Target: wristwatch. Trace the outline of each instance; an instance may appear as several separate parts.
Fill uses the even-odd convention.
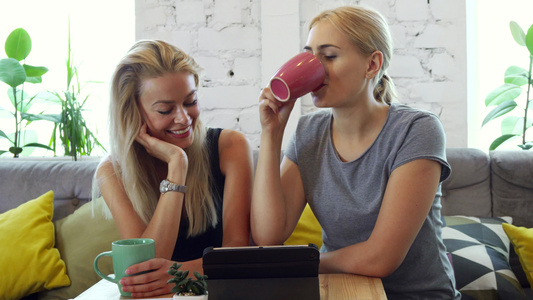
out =
[[[160,182],[160,191],[161,193],[165,193],[171,191],[175,191],[179,192],[186,193],[186,186],[182,185],[178,185],[169,181],[166,179]]]

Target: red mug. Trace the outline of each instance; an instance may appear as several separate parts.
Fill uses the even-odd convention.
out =
[[[308,52],[302,52],[289,60],[283,65],[280,68],[270,80],[270,88],[275,98],[279,101],[284,102],[290,100],[296,99],[310,92],[320,88],[325,78],[325,70],[320,60],[314,55]]]

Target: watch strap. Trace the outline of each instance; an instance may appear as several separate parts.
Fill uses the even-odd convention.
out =
[[[180,185],[170,182],[167,178],[160,183],[160,192],[164,194],[165,193],[170,191],[174,191],[179,192],[186,193],[187,187],[183,185]]]

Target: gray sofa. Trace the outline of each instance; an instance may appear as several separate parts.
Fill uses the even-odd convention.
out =
[[[453,169],[449,178],[442,183],[442,215],[447,216],[463,215],[486,218],[507,216],[512,217],[512,225],[533,228],[533,151],[511,150],[502,150],[492,151],[488,154],[478,149],[466,148],[448,148],[447,153],[447,159]],[[511,244],[509,263],[520,284],[527,299],[533,299],[533,292],[522,268],[518,257]],[[500,293],[499,298],[512,299],[521,299],[517,297],[506,297]],[[467,298],[463,293],[463,299]],[[456,267],[456,262],[452,261]]]
[[[443,184],[442,211],[445,216],[459,215],[481,217],[509,216],[513,218],[513,225],[533,228],[533,151],[494,151],[488,154],[480,150],[469,148],[448,148],[447,158],[452,167],[452,174]],[[98,158],[75,162],[62,160],[34,160],[26,159],[0,159],[0,214],[7,211],[50,190],[54,190],[54,220],[59,220],[71,214],[90,200],[93,173],[98,164]],[[511,246],[510,264],[528,299],[533,299],[533,294],[516,254]]]

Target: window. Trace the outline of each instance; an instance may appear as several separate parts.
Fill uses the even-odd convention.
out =
[[[501,135],[500,125],[505,116],[499,118],[488,123],[481,128],[482,121],[493,108],[486,108],[484,102],[487,95],[493,90],[503,84],[505,70],[513,64],[527,70],[529,66],[529,52],[526,48],[517,44],[512,37],[509,26],[510,20],[518,23],[526,33],[529,28],[533,23],[533,18],[531,14],[533,10],[533,0],[511,0],[507,1],[489,0],[477,0],[472,14],[475,33],[472,43],[475,49],[470,53],[469,60],[473,58],[474,64],[472,66],[474,71],[471,86],[474,91],[473,99],[477,101],[474,110],[478,112],[477,117],[473,118],[472,126],[477,133],[471,141],[473,146],[486,151],[494,139]],[[522,142],[514,138],[497,149],[509,149],[520,150],[517,145]],[[516,100],[519,105],[525,105],[525,88],[522,93]],[[522,110],[516,108],[512,113],[518,116],[523,116]],[[530,115],[533,117],[533,109]]]
[[[109,95],[109,82],[116,64],[134,42],[135,38],[135,18],[134,1],[128,0],[105,1],[101,0],[86,1],[78,0],[57,0],[51,1],[29,0],[3,2],[0,12],[0,58],[6,58],[4,47],[5,40],[12,30],[22,27],[28,32],[32,40],[32,49],[26,60],[27,64],[46,67],[50,70],[43,77],[43,84],[25,84],[24,88],[32,94],[42,90],[61,91],[66,88],[66,68],[68,33],[68,24],[70,18],[71,46],[74,62],[78,67],[80,85],[83,85],[82,94],[90,96],[84,107],[88,110],[84,116],[91,130],[96,130],[100,141],[108,148],[107,111]],[[53,123],[45,121],[35,121],[27,128],[33,130],[39,135],[38,143],[48,144],[48,139],[53,128]],[[13,117],[5,111],[0,111],[0,129],[9,135],[15,128]],[[0,81],[0,107],[13,112],[12,106],[7,95],[8,86]],[[31,156],[53,156],[51,151],[35,148]],[[10,146],[6,139],[0,138],[0,149],[5,150]],[[103,155],[102,151],[97,150],[90,155]],[[63,155],[60,149],[57,155]],[[46,113],[58,113],[52,111]]]

